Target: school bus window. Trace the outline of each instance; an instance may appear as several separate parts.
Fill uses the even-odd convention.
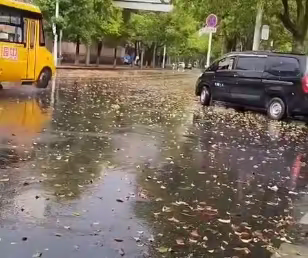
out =
[[[27,39],[28,27],[28,23],[27,19],[24,19],[24,24],[23,35],[24,33],[23,42],[25,44],[27,44]]]
[[[33,20],[31,23],[30,38],[30,48],[34,48],[35,42],[35,23]]]
[[[40,29],[39,38],[40,46],[45,46],[45,38],[43,25],[43,21],[41,19],[40,22]]]
[[[17,43],[22,43],[23,41],[23,31],[21,21],[21,16],[16,14],[7,12],[8,11],[2,10],[0,8],[0,41],[10,42]]]

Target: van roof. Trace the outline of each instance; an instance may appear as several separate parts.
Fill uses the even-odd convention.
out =
[[[31,4],[18,1],[12,0],[0,0],[0,5],[2,5],[10,7],[17,9],[23,10],[34,13],[41,14],[41,13],[40,9],[36,6]]]
[[[301,57],[306,56],[305,54],[291,53],[282,52],[264,51],[246,51],[242,52],[232,52],[228,54],[241,55],[256,55],[265,56],[263,55],[270,56],[284,56]]]

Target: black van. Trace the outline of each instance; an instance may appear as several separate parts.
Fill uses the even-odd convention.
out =
[[[196,86],[196,95],[200,97],[201,104],[205,106],[210,105],[212,100],[220,101],[232,104],[238,107],[243,107],[261,109],[266,110],[269,117],[275,120],[279,120],[286,116],[293,115],[308,115],[308,77],[307,56],[303,55],[287,54],[267,52],[241,52],[228,54],[214,62],[198,79]]]

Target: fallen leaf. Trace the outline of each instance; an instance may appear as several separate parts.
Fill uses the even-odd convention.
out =
[[[163,206],[162,211],[165,212],[171,212],[171,208],[166,206]]]
[[[229,219],[218,219],[219,222],[227,224],[232,222],[231,221],[230,219]]]
[[[183,245],[181,246],[185,245],[184,240],[182,239],[176,239],[177,246],[178,245]]]
[[[269,186],[268,189],[269,189],[276,192],[279,190],[277,186],[276,185],[272,187]]]
[[[155,240],[153,235],[151,235],[149,239],[148,237],[148,241],[150,242],[154,242]]]
[[[291,244],[292,242],[284,237],[281,237],[280,240],[287,243]]]
[[[240,240],[244,243],[249,243],[253,240],[251,239],[245,239],[240,237]]]
[[[180,221],[173,217],[168,219],[168,220],[172,222],[179,223]]]
[[[123,239],[115,238],[114,241],[119,242],[123,242]]]
[[[200,236],[197,231],[198,230],[195,230],[191,232],[190,235],[196,238],[199,238]]]
[[[171,248],[165,247],[160,247],[155,249],[160,253],[166,253],[171,251]]]
[[[198,242],[197,240],[189,238],[189,242],[191,243],[195,243],[194,244]]]
[[[246,247],[244,248],[238,247],[234,248],[232,248],[236,251],[246,252],[244,253],[249,254],[251,251]]]
[[[119,254],[122,256],[126,255],[125,254],[124,249],[120,248],[122,249],[119,249]]]

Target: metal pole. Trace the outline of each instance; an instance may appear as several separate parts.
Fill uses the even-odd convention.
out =
[[[58,61],[59,64],[61,64],[62,58],[62,42],[63,32],[64,31],[60,30],[59,41],[59,57],[60,59]]]
[[[163,69],[165,69],[165,65],[166,53],[166,45],[164,45],[163,54],[162,68]]]
[[[209,37],[208,49],[207,58],[207,62],[206,64],[208,68],[210,65],[211,50],[212,44],[212,32],[210,32]]]
[[[58,47],[58,37],[57,30],[55,22],[53,25],[54,41],[54,47],[53,51],[54,59],[55,66],[57,66]],[[55,16],[56,20],[59,16],[59,0],[56,0],[56,5]]]

